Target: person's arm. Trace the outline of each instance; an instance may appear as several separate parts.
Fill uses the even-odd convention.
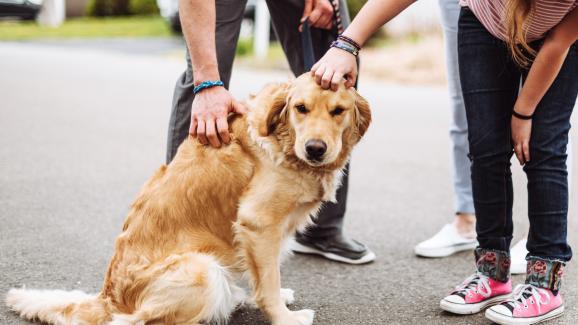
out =
[[[539,103],[556,78],[567,56],[570,46],[578,40],[578,9],[574,9],[548,34],[531,67],[526,80],[515,103],[514,109],[517,113],[528,116],[533,115]],[[512,138],[514,142],[514,149],[517,157],[522,165],[530,160],[530,147],[529,145],[532,125],[531,120],[523,120],[514,116],[512,119]]]
[[[195,86],[203,81],[220,80],[216,51],[215,37],[216,19],[216,8],[214,0],[179,0],[179,9],[182,28],[191,60]],[[244,109],[224,87],[217,86],[205,89],[195,95],[191,110],[191,123],[189,133],[197,138],[203,144],[210,144],[214,147],[220,147],[221,141],[227,144],[230,140],[227,117],[230,112],[244,113]]]
[[[369,0],[362,8],[358,14],[343,34],[357,42],[358,44],[363,45],[379,28],[392,19],[416,1],[414,0]],[[340,49],[332,48],[312,67],[311,73],[315,76],[316,81],[325,89],[331,88],[336,90],[338,85],[345,76],[347,87],[352,87],[355,83],[357,76],[357,67],[355,57],[351,54]]]

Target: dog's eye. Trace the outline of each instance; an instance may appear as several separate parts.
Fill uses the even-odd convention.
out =
[[[301,105],[297,105],[296,108],[299,113],[305,114],[309,112],[306,107],[302,104]]]
[[[344,111],[344,109],[340,107],[335,108],[332,112],[331,110],[330,114],[333,116],[336,116],[342,114]]]

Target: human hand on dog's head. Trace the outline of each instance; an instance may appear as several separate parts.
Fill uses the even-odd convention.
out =
[[[218,149],[222,143],[227,144],[230,142],[229,128],[227,118],[230,113],[244,114],[247,110],[243,105],[236,101],[227,89],[219,86],[206,89],[196,94],[192,104],[191,113],[191,121],[189,134],[197,138],[199,142],[205,145],[209,144]]]
[[[331,89],[335,91],[339,88],[339,84],[345,80],[345,85],[347,88],[352,87],[355,85],[357,77],[357,64],[355,56],[343,50],[335,48],[330,48],[322,58],[318,62],[314,64],[311,70],[311,73],[317,83],[324,89]]]

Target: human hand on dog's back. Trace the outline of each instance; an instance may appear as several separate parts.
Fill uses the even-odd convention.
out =
[[[186,41],[190,56],[195,86],[205,82],[215,82],[220,81],[215,41],[216,9],[215,0],[179,0],[179,11],[183,33]],[[221,86],[212,86],[198,91],[194,97],[191,109],[191,121],[189,132],[192,136],[197,137],[200,142],[205,145],[209,144],[216,148],[220,147],[222,143],[229,143],[230,139],[227,118],[228,114],[232,112],[241,114],[245,112],[244,107],[235,100],[228,90]]]
[[[227,145],[230,141],[227,118],[229,113],[233,112],[242,114],[247,110],[238,102],[233,97],[228,90],[220,86],[206,89],[198,93],[193,100],[191,111],[191,122],[189,132],[192,136],[197,137],[200,142],[205,145],[208,144],[218,149],[221,145],[221,141]]]

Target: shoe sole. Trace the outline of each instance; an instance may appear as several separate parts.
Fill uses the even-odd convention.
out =
[[[291,250],[297,253],[314,255],[318,255],[330,260],[339,262],[343,263],[352,264],[356,265],[369,263],[375,260],[376,256],[373,252],[370,251],[359,259],[351,259],[332,253],[324,252],[320,250],[303,245],[297,242],[293,242],[291,246]]]
[[[437,258],[442,257],[446,257],[462,251],[471,250],[475,249],[479,245],[476,240],[475,242],[456,245],[441,248],[427,249],[416,247],[414,250],[415,254],[422,257]]]
[[[503,302],[511,298],[511,294],[507,294],[494,297],[479,303],[473,304],[460,304],[451,302],[444,299],[440,300],[440,308],[451,313],[463,315],[475,314],[480,312],[484,309]]]
[[[539,323],[559,317],[564,313],[564,307],[563,305],[543,315],[538,317],[524,318],[513,318],[494,311],[490,309],[486,310],[485,317],[490,320],[498,324],[505,325],[524,325],[535,324]]]

